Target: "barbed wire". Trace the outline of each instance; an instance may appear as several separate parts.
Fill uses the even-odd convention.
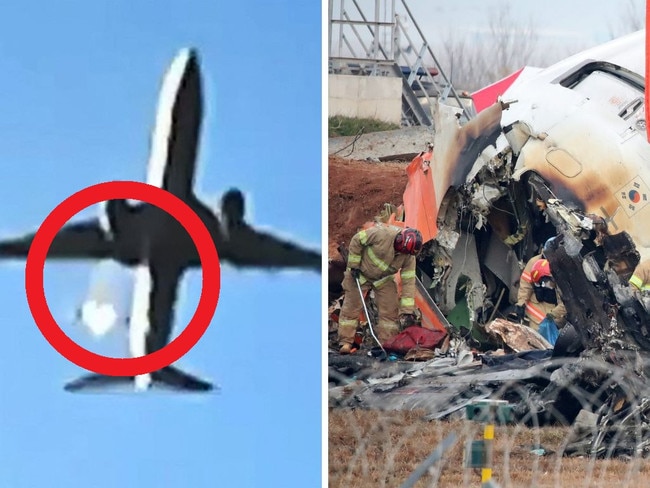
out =
[[[480,389],[489,390],[489,398],[507,400],[512,410],[512,420],[494,427],[492,474],[495,487],[595,487],[602,486],[633,487],[650,485],[650,463],[646,459],[650,451],[650,391],[642,373],[650,364],[646,361],[630,370],[596,358],[585,357],[545,359],[529,368],[509,371],[501,367],[502,375],[487,380],[484,373],[495,369],[483,367],[450,373],[438,375],[420,363],[394,377],[379,379],[380,372],[360,380],[349,376],[347,384],[330,387],[329,436],[329,487],[400,487],[427,457],[452,433],[457,440],[413,487],[481,486],[481,469],[466,467],[473,441],[481,439],[485,423],[467,419],[467,404],[435,419],[442,408],[435,398],[443,396],[450,385],[475,395]]]

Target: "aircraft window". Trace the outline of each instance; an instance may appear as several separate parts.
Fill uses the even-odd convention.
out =
[[[644,105],[643,92],[618,77],[612,75],[603,71],[593,71],[576,83],[571,88],[576,91],[583,94],[591,100],[598,101],[611,108],[611,110],[624,119],[635,122],[640,118],[644,118]]]

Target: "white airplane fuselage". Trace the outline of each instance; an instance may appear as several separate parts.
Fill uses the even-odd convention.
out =
[[[521,147],[514,174],[516,179],[528,171],[535,171],[551,184],[554,192],[561,200],[581,207],[583,211],[605,217],[613,233],[627,231],[633,239],[643,259],[650,258],[650,228],[647,224],[650,217],[650,145],[647,140],[644,101],[645,32],[641,31],[572,57],[545,70],[527,81],[512,87],[504,93],[503,100],[519,100],[502,113],[501,127],[522,122],[532,135]],[[502,139],[497,151],[512,143]]]

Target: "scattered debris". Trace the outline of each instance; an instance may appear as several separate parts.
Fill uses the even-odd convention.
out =
[[[528,326],[511,322],[504,319],[496,319],[486,326],[486,331],[504,343],[515,352],[519,352],[533,350],[544,350],[553,348],[540,334]]]
[[[429,310],[434,324],[448,332],[448,343],[409,353],[408,361],[380,362],[367,355],[362,343],[356,357],[342,361],[330,352],[331,407],[426,410],[428,420],[457,416],[466,403],[484,398],[509,400],[519,422],[537,425],[556,423],[567,425],[585,421],[580,411],[598,413],[597,426],[588,432],[580,425],[567,452],[596,456],[616,454],[631,455],[650,451],[650,390],[647,379],[650,369],[650,315],[626,282],[642,258],[631,234],[607,216],[588,213],[582,190],[567,188],[533,170],[550,133],[536,132],[522,120],[500,125],[507,104],[497,103],[463,126],[441,106],[437,113],[434,157],[429,160],[420,153],[408,167],[394,168],[408,175],[408,185],[383,173],[386,169],[372,168],[377,188],[357,186],[346,195],[343,190],[349,175],[334,186],[330,177],[330,236],[343,243],[366,221],[404,219],[406,225],[423,217],[434,224],[426,229],[431,236],[417,260],[421,305]],[[567,311],[567,321],[554,348],[532,328],[507,321],[508,309],[515,301],[523,266],[551,236],[557,236],[544,250]],[[468,357],[450,344],[467,343],[473,351],[469,365]],[[414,202],[428,201],[435,198],[435,205],[413,209]],[[349,163],[345,170],[354,171],[369,163]],[[342,162],[330,159],[330,165],[346,166]],[[540,356],[515,356],[536,351]],[[427,314],[421,313],[422,326]],[[333,212],[332,201],[339,205]],[[406,193],[400,200],[398,191]]]

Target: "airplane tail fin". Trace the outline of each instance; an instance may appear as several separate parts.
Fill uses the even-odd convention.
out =
[[[167,390],[177,392],[208,392],[217,391],[221,389],[209,382],[187,373],[173,366],[168,366],[150,374],[151,382],[146,389],[161,390]],[[71,392],[84,392],[88,393],[107,392],[132,392],[137,385],[137,377],[129,376],[125,377],[100,375],[93,373],[81,377],[66,384],[64,390]]]

